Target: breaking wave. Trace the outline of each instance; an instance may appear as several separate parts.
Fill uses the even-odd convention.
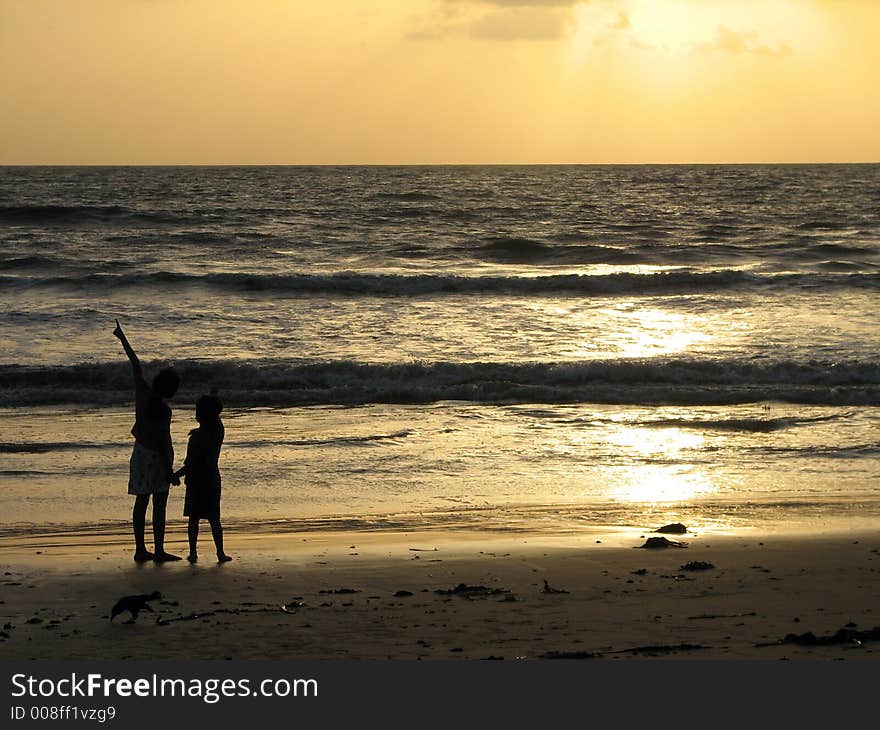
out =
[[[483,294],[499,294],[515,296],[558,295],[601,296],[624,294],[666,294],[671,295],[752,288],[797,287],[816,289],[847,287],[876,288],[880,285],[880,274],[870,273],[761,275],[733,269],[704,272],[680,270],[643,274],[625,272],[600,275],[564,274],[541,276],[470,276],[422,274],[414,275],[344,272],[328,274],[270,274],[224,273],[194,274],[163,271],[149,273],[95,274],[38,277],[0,276],[0,287],[65,287],[107,289],[165,286],[204,286],[228,291],[257,292],[294,296],[320,293],[355,296],[410,296],[444,294],[478,295]]]
[[[597,403],[651,405],[721,405],[772,401],[824,405],[880,405],[880,366],[874,362],[779,361],[657,359],[565,362],[442,362],[370,363],[351,361],[304,362],[283,360],[184,360],[175,364],[184,381],[178,400],[190,402],[210,388],[219,388],[226,403],[239,406],[354,405],[373,403],[428,403],[440,401],[466,401],[488,403]],[[57,366],[0,365],[0,405],[9,406],[60,404],[121,404],[131,401],[131,369],[123,362]],[[786,426],[776,422],[741,422],[716,423],[717,428],[770,429]]]

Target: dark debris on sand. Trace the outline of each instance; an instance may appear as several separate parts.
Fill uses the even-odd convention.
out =
[[[675,541],[669,540],[664,537],[652,537],[647,539],[646,542],[640,546],[636,546],[637,549],[641,548],[650,549],[663,549],[672,547],[679,548],[687,548],[687,542]]]
[[[715,565],[709,562],[701,561],[691,561],[680,566],[680,571],[702,571],[714,569]]]
[[[880,641],[880,627],[864,630],[848,627],[843,627],[833,634],[821,636],[817,636],[812,632],[807,632],[800,634],[789,633],[779,641],[755,644],[759,647],[776,646],[790,644],[802,646],[825,646],[849,644],[860,645],[865,642],[874,641]]]
[[[680,535],[688,532],[687,527],[681,523],[673,523],[661,527],[653,532],[664,534],[676,534]]]
[[[509,593],[508,589],[496,588],[491,588],[481,585],[473,586],[461,583],[451,589],[446,590],[442,589],[438,589],[434,592],[439,595],[455,595],[467,598],[484,597],[489,596],[500,595]]]
[[[286,613],[290,614],[295,613],[289,603],[282,606],[247,607],[243,608],[223,608],[211,610],[203,612],[194,612],[190,614],[165,619],[160,616],[156,618],[156,624],[160,626],[166,626],[172,623],[194,621],[222,614],[229,615],[236,615],[252,613]]]
[[[752,617],[758,614],[754,611],[749,612],[728,614],[702,614],[690,616],[687,617],[688,620],[705,620],[718,619],[731,618]]]
[[[703,645],[681,643],[674,645],[654,645],[642,646],[619,650],[605,652],[605,654],[623,654],[627,653],[636,654],[648,654],[653,655],[700,650],[709,649],[710,647]]]
[[[318,592],[321,594],[335,594],[340,595],[355,594],[360,592],[359,590],[348,588],[341,588],[337,589],[323,589]]]
[[[559,588],[555,588],[549,585],[548,581],[545,579],[543,580],[544,585],[541,591],[544,594],[568,594],[569,591]]]
[[[599,658],[610,655],[631,654],[659,655],[680,652],[685,652],[708,649],[708,646],[693,644],[682,643],[670,645],[650,645],[600,652],[578,651],[548,651],[539,658],[550,659],[586,659]]]

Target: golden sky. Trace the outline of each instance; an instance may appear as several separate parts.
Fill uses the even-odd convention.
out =
[[[880,0],[0,0],[0,164],[313,164],[880,161]]]

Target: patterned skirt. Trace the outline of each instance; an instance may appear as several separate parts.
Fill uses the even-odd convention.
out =
[[[128,493],[132,495],[147,495],[157,493],[168,492],[170,487],[168,469],[164,456],[160,453],[147,448],[136,441],[130,461],[130,473],[128,489]]]

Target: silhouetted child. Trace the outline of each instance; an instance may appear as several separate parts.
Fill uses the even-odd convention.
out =
[[[136,548],[134,560],[141,563],[150,560],[161,562],[180,560],[180,557],[166,552],[164,548],[167,503],[170,485],[180,483],[172,473],[174,456],[170,427],[172,412],[166,401],[174,396],[181,380],[173,369],[167,368],[160,371],[149,385],[145,379],[140,362],[117,319],[113,333],[120,341],[133,369],[135,393],[135,423],[131,431],[136,440],[130,462],[128,493],[135,497],[132,519]],[[153,520],[154,552],[148,551],[145,544],[145,531],[146,511],[152,497],[153,504],[152,514]]]
[[[177,473],[175,477],[185,476],[186,487],[184,513],[188,518],[188,534],[190,550],[188,559],[192,564],[198,560],[197,545],[200,519],[209,520],[219,562],[229,562],[232,558],[225,554],[223,547],[223,534],[220,519],[221,482],[219,467],[219,458],[225,432],[220,416],[223,406],[216,394],[201,396],[196,403],[196,419],[200,426],[190,432],[185,464]]]

